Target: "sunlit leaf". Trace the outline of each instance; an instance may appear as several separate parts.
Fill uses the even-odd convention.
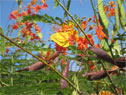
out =
[[[119,25],[119,21],[118,8],[117,3],[116,1],[115,13],[115,17],[116,29],[119,34],[119,27],[120,29]]]
[[[41,32],[37,32],[37,33],[40,39],[41,38],[42,40],[43,37]]]
[[[25,44],[27,44],[29,40],[30,36],[26,36],[25,39]]]
[[[103,25],[104,30],[107,30],[108,28],[109,22],[106,15],[104,11],[103,0],[98,0],[97,3],[98,7],[99,15],[101,19],[101,21]],[[107,34],[108,36],[108,33],[104,33]]]
[[[57,1],[58,0],[55,0],[54,3],[54,8],[57,8],[59,4]],[[60,1],[61,0],[59,0],[59,1]]]
[[[69,36],[69,32],[60,32],[56,33],[53,33],[55,34],[51,35],[50,39],[57,43],[59,45],[63,47],[68,47],[69,45],[69,39],[68,41]]]
[[[77,88],[77,90],[79,90],[79,86],[78,79],[76,74],[74,74],[72,78],[73,81]],[[72,93],[72,95],[79,95],[75,89]]]
[[[117,0],[119,5],[120,18],[120,21],[121,25],[125,32],[126,32],[126,17],[125,12],[126,10],[125,10],[123,5],[121,1],[122,0]]]
[[[1,38],[1,46],[0,44],[1,48],[1,52],[2,56],[4,56],[5,50],[5,40],[2,36]],[[0,33],[3,34],[4,34],[4,32],[1,26],[0,27]]]

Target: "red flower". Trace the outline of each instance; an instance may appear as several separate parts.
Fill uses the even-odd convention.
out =
[[[36,13],[41,9],[40,5],[37,5],[33,8],[35,12]]]
[[[16,19],[17,17],[18,11],[14,11],[10,14],[9,19],[11,20],[12,19]]]
[[[43,3],[42,7],[44,10],[47,9],[48,5],[45,3]]]
[[[27,12],[23,10],[22,15],[23,16],[27,16],[28,15]]]
[[[17,30],[19,27],[19,23],[18,25],[17,21],[15,25],[12,24],[12,28],[15,30]]]
[[[28,8],[27,11],[28,14],[31,14],[32,13],[31,8]]]
[[[27,22],[25,23],[27,27],[28,28],[32,28],[33,23],[31,22]]]
[[[31,39],[30,38],[31,41],[35,40],[39,40],[39,37],[37,36],[33,33]]]
[[[62,51],[65,56],[66,54],[67,48],[60,46],[56,43],[55,42],[56,50],[57,51]]]
[[[89,30],[92,30],[93,29],[93,25],[90,25]]]
[[[7,48],[5,52],[8,54],[9,50],[9,48]]]

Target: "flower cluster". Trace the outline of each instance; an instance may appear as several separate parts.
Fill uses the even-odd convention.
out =
[[[36,14],[42,9],[44,10],[47,9],[48,5],[46,4],[46,0],[40,0],[42,1],[38,0],[32,0],[31,2],[26,5],[28,6],[23,6],[22,10],[18,11],[20,10],[16,10],[10,13],[9,19],[12,20],[16,20],[15,24],[12,24],[12,29],[14,30],[18,30],[19,28],[22,34],[22,37],[26,37],[30,36],[30,40],[32,41],[35,40],[39,40],[39,36],[37,36],[33,31],[33,27],[34,29],[36,32],[36,33],[40,33],[41,32],[40,28],[35,22],[31,21],[29,21],[21,22],[23,16],[33,15],[34,16]],[[37,6],[38,1],[40,4],[38,5]],[[41,3],[43,5],[40,5]]]
[[[107,14],[109,18],[113,16],[115,16],[115,6],[114,1],[110,1],[109,4],[110,5],[105,5],[104,8],[105,13]]]
[[[100,94],[99,95],[116,95],[114,94],[109,91],[102,91],[98,93]],[[96,95],[98,94],[90,94],[92,95]]]

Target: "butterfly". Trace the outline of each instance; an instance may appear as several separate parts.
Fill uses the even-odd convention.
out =
[[[69,45],[69,36],[71,32],[70,31],[68,32],[59,32],[55,33],[52,35],[51,35],[50,39],[57,43],[59,45],[63,47],[68,47]]]

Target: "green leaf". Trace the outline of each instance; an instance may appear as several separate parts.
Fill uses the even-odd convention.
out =
[[[68,0],[66,9],[69,11],[71,0]],[[64,17],[64,19],[67,15],[67,12],[65,10]]]
[[[120,45],[118,39],[114,44],[113,50],[114,48],[115,52],[116,55],[120,55]]]
[[[119,5],[120,18],[121,27],[123,28],[126,33],[126,21],[125,10],[121,1],[119,0],[117,0]]]
[[[26,38],[25,36],[25,46],[28,42],[30,37],[29,34]]]
[[[106,15],[104,11],[103,0],[98,0],[97,3],[98,7],[99,15],[101,19],[101,22],[103,23],[103,27],[106,31],[108,28],[109,22]],[[108,33],[105,34],[108,35]]]
[[[102,39],[100,40],[102,48],[106,51],[108,51],[106,52],[110,55],[111,54],[109,50],[108,52],[109,49],[105,39]]]
[[[1,55],[4,56],[5,50],[5,38],[1,37]],[[0,27],[0,33],[4,35],[4,32],[1,26]]]
[[[20,39],[21,32],[22,31],[18,31],[18,36]]]
[[[24,16],[23,15],[23,19],[22,22],[29,21],[27,20],[33,21],[37,21],[41,22],[46,23],[56,24],[57,23],[53,17],[51,16],[46,15],[48,14],[42,15],[35,14],[37,15],[32,16],[34,15]]]
[[[79,90],[78,78],[77,77],[75,73],[72,78],[72,81],[73,79],[75,86],[76,84],[77,89]],[[79,95],[75,89],[72,93],[72,95]]]
[[[59,21],[62,26],[63,22],[61,18],[57,17],[55,19]]]
[[[120,29],[119,25],[119,21],[118,10],[118,8],[117,3],[116,1],[115,13],[115,17],[116,29],[119,34],[119,27]]]
[[[16,1],[18,4],[19,8],[21,8],[21,4],[23,0],[16,0]]]
[[[57,1],[58,0],[55,0],[54,3],[54,8],[57,8],[59,4]],[[59,1],[60,1],[61,0],[59,0]]]
[[[6,36],[8,36],[9,30],[11,27],[11,25],[8,25],[7,30]]]
[[[37,33],[40,39],[41,38],[42,40],[43,37],[41,32],[37,32]]]

